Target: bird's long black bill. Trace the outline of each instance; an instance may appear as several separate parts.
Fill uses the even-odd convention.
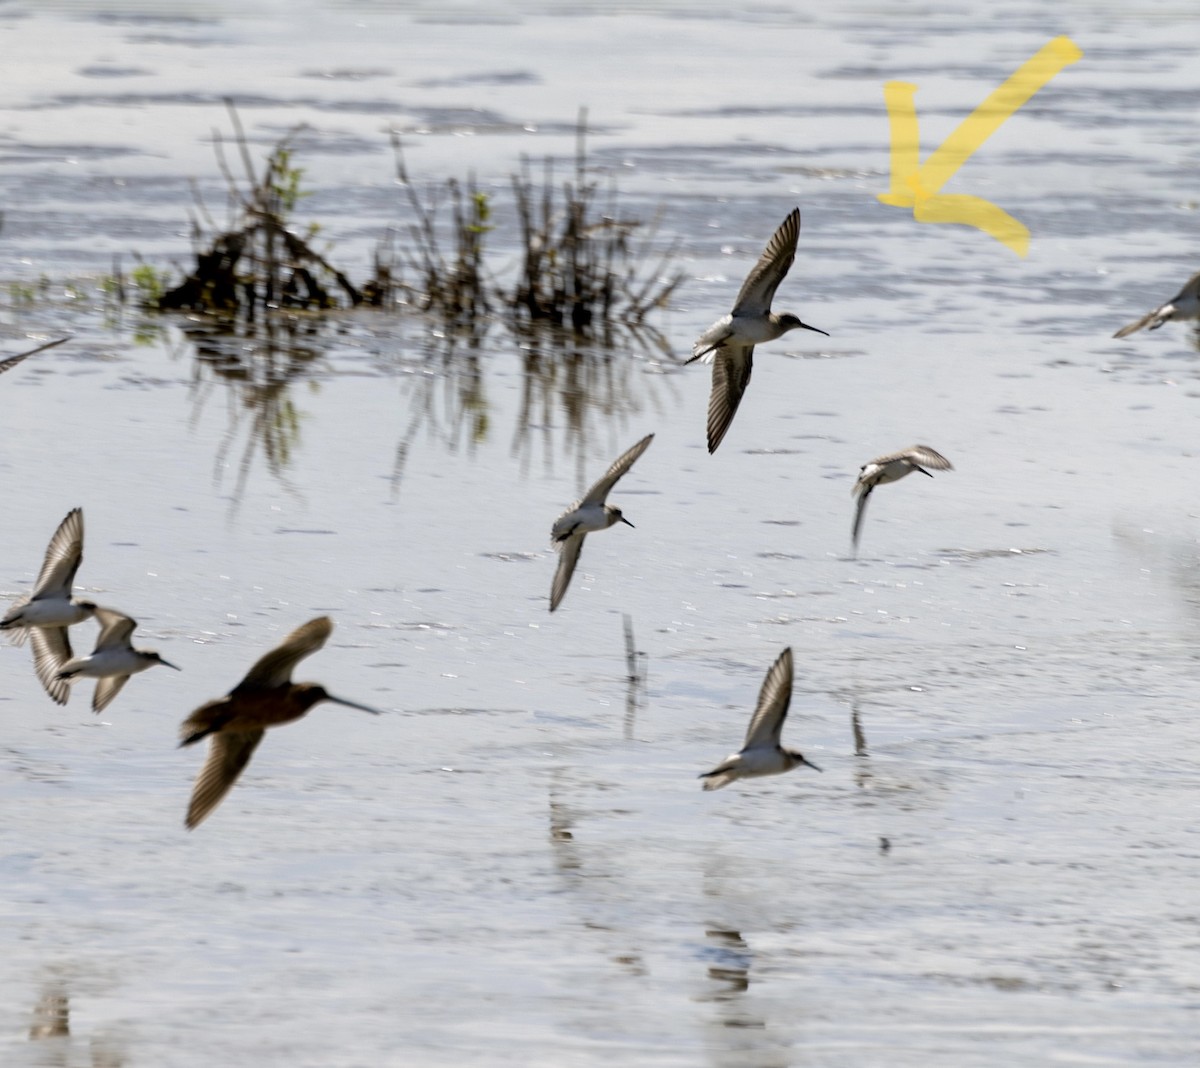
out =
[[[171,668],[178,671],[182,671],[181,668],[161,658],[158,659],[158,663]]]
[[[823,769],[814,764],[810,761],[805,758],[801,757],[800,762],[819,772],[823,772]]]
[[[805,329],[822,334],[827,337],[831,336],[828,333],[820,329],[805,323],[801,322],[800,326]]]
[[[384,714],[380,710],[345,699],[340,698],[330,695],[326,695],[328,701],[376,715]]]
[[[633,527],[635,526],[622,515],[621,521],[627,525]]]

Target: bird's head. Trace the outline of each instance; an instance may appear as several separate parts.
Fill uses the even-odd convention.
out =
[[[165,660],[157,651],[151,650],[144,650],[140,652],[144,658],[154,663],[163,665],[178,671],[181,670],[179,667]]]
[[[820,772],[824,770],[809,761],[798,751],[785,749],[784,752],[790,762],[790,766],[793,767],[803,764]]]
[[[798,316],[790,313],[783,313],[778,318],[779,325],[786,331],[801,328],[816,332],[828,337],[828,333],[801,321]]]
[[[337,697],[331,694],[320,684],[312,683],[304,683],[295,685],[293,692],[293,697],[306,711],[319,703],[327,701],[370,713],[376,715],[381,714],[379,710],[351,701]]]
[[[624,517],[622,511],[618,508],[611,506],[607,506],[608,514],[610,518],[610,525],[621,522],[634,528],[634,525],[629,520]]]

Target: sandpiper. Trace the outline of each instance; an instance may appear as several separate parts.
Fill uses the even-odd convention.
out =
[[[58,673],[72,655],[67,628],[92,617],[97,606],[89,600],[77,600],[72,597],[74,579],[82,560],[84,524],[82,508],[74,508],[62,521],[50,541],[32,594],[18,599],[0,622],[0,630],[6,630],[16,644],[22,644],[31,634],[35,670],[43,687],[56,703],[65,705],[70,693],[70,684],[57,678]]]
[[[776,290],[793,263],[801,224],[800,210],[795,208],[770,239],[757,263],[743,283],[732,311],[712,324],[695,342],[689,363],[699,359],[713,363],[712,380],[707,423],[708,452],[714,453],[727,432],[751,377],[755,344],[776,339],[791,329],[802,328],[829,336],[825,331],[804,323],[796,315],[771,313],[771,304]]]
[[[701,775],[704,790],[718,789],[737,779],[784,773],[802,764],[821,771],[798,751],[786,749],[780,745],[781,732],[789,708],[793,683],[793,662],[791,647],[785,649],[767,673],[741,750],[730,755],[714,769]]]
[[[1175,320],[1192,320],[1200,318],[1200,272],[1191,277],[1175,297],[1138,320],[1123,327],[1114,334],[1114,338],[1123,338],[1143,328],[1157,329],[1167,322]]]
[[[289,680],[297,662],[324,646],[333,629],[332,620],[322,615],[294,630],[280,645],[260,658],[237,686],[224,697],[209,702],[194,711],[181,725],[181,748],[211,736],[207,758],[196,780],[184,825],[190,830],[203,821],[225,796],[248,763],[267,728],[298,720],[319,702],[328,701],[378,715],[379,710],[331,695],[317,683],[293,683]]]
[[[606,529],[618,522],[634,527],[623,515],[620,509],[605,503],[607,496],[616,483],[642,454],[653,440],[654,434],[649,434],[621,455],[589,490],[583,498],[575,503],[554,522],[552,529],[552,538],[560,554],[552,585],[549,611],[555,611],[566,592],[578,560],[584,539],[587,533]]]
[[[936,470],[952,470],[952,464],[935,450],[926,445],[915,445],[904,450],[878,457],[861,466],[859,475],[852,489],[852,494],[857,495],[858,499],[852,532],[853,546],[857,549],[861,526],[868,498],[877,485],[894,482],[916,471],[933,477],[926,467]]]
[[[131,644],[131,637],[137,625],[136,620],[112,609],[96,606],[95,615],[102,627],[93,652],[90,656],[68,660],[57,673],[56,678],[60,680],[73,680],[79,677],[89,677],[98,679],[92,703],[92,711],[98,715],[113,701],[130,676],[158,664],[181,670],[161,657],[156,651],[134,649]]]

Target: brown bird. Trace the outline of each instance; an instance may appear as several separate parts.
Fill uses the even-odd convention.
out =
[[[326,700],[377,715],[379,710],[331,695],[317,683],[291,683],[291,674],[297,663],[323,646],[334,629],[332,621],[323,615],[308,622],[289,634],[283,643],[260,658],[241,682],[226,696],[206,703],[191,714],[181,726],[181,748],[211,735],[208,756],[197,778],[185,821],[188,830],[195,828],[217,806],[245,768],[268,727],[284,724],[301,718],[315,705]]]

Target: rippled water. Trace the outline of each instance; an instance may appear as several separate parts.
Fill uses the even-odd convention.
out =
[[[1114,342],[1112,331],[1169,297],[1196,268],[1195,121],[1200,20],[1192,8],[1153,5],[1030,7],[931,5],[909,15],[864,4],[829,12],[785,3],[722,15],[701,4],[648,3],[562,16],[557,6],[251,2],[177,19],[152,3],[117,18],[86,2],[4,8],[8,77],[0,88],[4,355],[63,329],[76,338],[4,375],[5,592],[29,588],[54,525],[75,505],[88,516],[82,588],[139,618],[138,640],[184,668],[139,674],[98,720],[85,683],[65,710],[43,696],[22,649],[5,648],[0,755],[0,1062],[6,1065],[838,1065],[1193,1064],[1200,1035],[1195,633],[1200,597],[1195,492],[1196,341],[1183,325]],[[591,160],[616,174],[626,208],[678,239],[688,281],[656,322],[674,356],[630,341],[607,353],[544,338],[536,353],[495,323],[474,352],[417,315],[357,313],[256,341],[256,363],[231,363],[244,344],[106,307],[99,281],[114,259],[186,264],[192,178],[215,216],[226,210],[210,132],[228,126],[221,97],[233,96],[256,146],[304,122],[297,152],[313,194],[301,206],[361,275],[382,232],[407,225],[385,131],[400,130],[411,170],[430,182],[472,171],[496,203],[495,270],[515,256],[504,197],[522,155],[570,157],[577,107],[589,108]],[[993,199],[1033,231],[1027,260],[968,227],[924,225],[875,199],[889,187],[885,80],[915,81],[925,155],[1010,71],[1059,33],[1085,52],[981,148],[946,189]],[[334,639],[297,673],[390,713],[379,720],[329,705],[267,739],[237,788],[194,834],[181,821],[201,753],[174,748],[178,721],[235,683],[259,654],[318,612],[336,619]],[[797,202],[805,215],[799,256],[776,301],[833,336],[792,334],[761,349],[753,384],[719,453],[704,451],[708,371],[680,366],[694,336],[725,308],[770,232]],[[766,669],[785,644],[797,654],[796,691],[784,738],[824,767],[702,794],[695,777],[738,744]],[[635,523],[591,538],[561,611],[548,616],[550,522],[623,449],[652,430],[656,441],[612,497]],[[919,440],[944,452],[956,470],[881,488],[872,498],[858,560],[849,559],[850,485],[861,462]],[[645,658],[646,685],[627,682],[624,615]]]

